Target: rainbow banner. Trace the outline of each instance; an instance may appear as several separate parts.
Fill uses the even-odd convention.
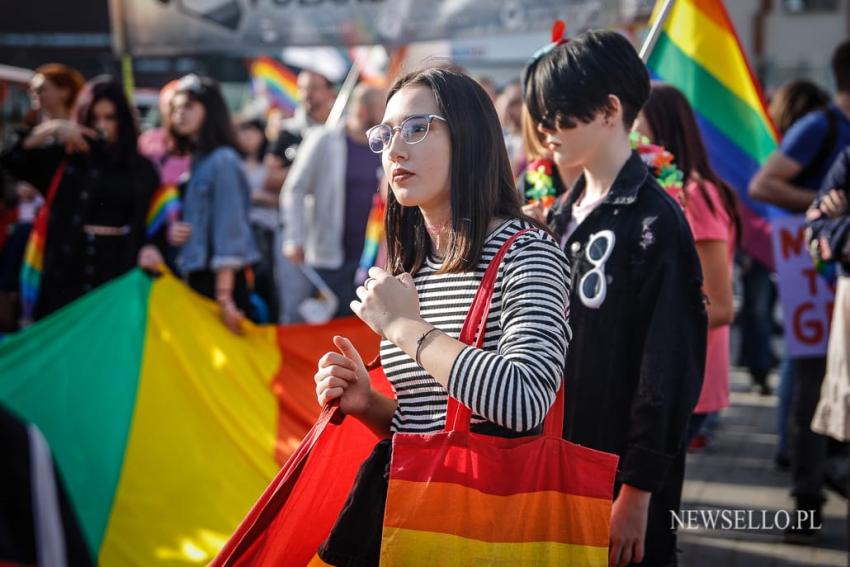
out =
[[[744,242],[750,253],[769,266],[773,267],[769,220],[786,214],[777,208],[752,200],[746,192],[750,179],[776,148],[778,136],[766,109],[760,86],[750,68],[733,25],[721,0],[676,0],[647,62],[653,77],[676,87],[685,95],[694,109],[712,165],[719,175],[737,190],[745,218]],[[657,14],[664,1],[656,4]]]
[[[256,92],[264,92],[268,99],[271,107],[279,108],[290,115],[294,111],[298,104],[297,75],[290,69],[271,57],[261,56],[250,62],[250,73],[252,85]]]
[[[331,348],[334,333],[351,337],[366,359],[378,353],[378,338],[356,318],[337,320],[323,326],[247,326],[243,336],[231,335],[220,321],[215,303],[196,295],[170,274],[153,280],[137,269],[85,296],[18,334],[7,336],[0,345],[0,404],[41,429],[51,448],[92,556],[103,566],[203,565],[213,558],[318,417],[312,376],[319,356]]]
[[[146,219],[148,239],[152,237],[164,226],[166,222],[173,222],[179,218],[181,211],[180,193],[175,185],[164,185],[155,192],[150,204]]]

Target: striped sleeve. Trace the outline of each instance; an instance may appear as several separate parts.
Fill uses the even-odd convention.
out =
[[[495,352],[468,347],[456,359],[449,378],[448,392],[478,415],[501,426],[520,432],[531,430],[541,424],[554,400],[562,378],[570,333],[567,323],[570,273],[568,260],[553,239],[542,232],[524,234],[514,243],[504,259],[502,269],[502,307],[499,324],[502,333]]]

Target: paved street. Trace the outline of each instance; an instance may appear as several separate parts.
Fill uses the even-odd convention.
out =
[[[789,494],[790,474],[775,470],[772,459],[777,437],[774,432],[775,396],[763,397],[748,392],[749,379],[745,372],[733,368],[732,381],[732,406],[724,412],[713,446],[700,453],[689,453],[683,503],[685,509],[740,509],[762,511],[793,510],[793,502]],[[848,566],[846,516],[847,502],[830,491],[829,500],[824,510],[824,524],[818,543],[811,548],[784,544],[780,530],[748,531],[713,530],[703,529],[688,531],[680,530],[681,565],[688,567],[759,567],[816,565],[821,566]]]

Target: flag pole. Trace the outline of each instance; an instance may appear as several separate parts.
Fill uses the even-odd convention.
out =
[[[664,4],[640,50],[640,57],[644,63],[646,63],[656,43],[664,25],[672,9],[675,0],[664,0]]]

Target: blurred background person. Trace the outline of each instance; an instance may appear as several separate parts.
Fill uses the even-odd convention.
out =
[[[520,86],[518,80],[508,84],[497,97],[495,103],[498,116],[502,127],[504,140],[510,161],[512,174],[516,175],[524,165],[524,158],[522,124],[522,108],[523,104]]]
[[[178,150],[191,153],[191,169],[183,200],[183,219],[189,230],[171,241],[182,246],[177,258],[178,268],[192,289],[217,301],[222,319],[231,332],[240,333],[245,315],[250,309],[249,290],[245,272],[259,258],[251,230],[249,215],[251,190],[237,148],[236,134],[231,116],[216,82],[206,77],[188,75],[180,79],[172,103],[171,128]]]
[[[774,325],[773,312],[777,297],[776,286],[770,278],[770,270],[756,259],[741,252],[739,256],[743,294],[740,319],[742,324],[741,343],[742,361],[749,370],[755,382],[766,390],[766,378],[775,356],[770,345]],[[813,82],[801,79],[792,81],[782,86],[774,93],[769,106],[769,113],[777,128],[780,138],[799,120],[810,113],[824,110],[830,103],[829,94]],[[780,363],[777,393],[778,398],[776,424],[778,439],[774,462],[778,469],[783,470],[790,468],[789,435],[789,423],[794,387],[793,373],[790,359],[784,358]],[[828,139],[823,147],[829,147]]]
[[[284,182],[298,145],[310,129],[325,124],[336,98],[336,93],[333,83],[325,76],[312,70],[305,70],[298,73],[297,82],[299,104],[292,117],[281,121],[281,131],[275,136],[266,160],[267,174],[267,186],[269,190],[279,192]]]
[[[176,91],[177,80],[168,83],[159,91],[158,106],[160,125],[149,129],[142,133],[139,138],[139,152],[153,162],[159,171],[162,184],[169,185],[176,185],[184,181],[189,171],[189,157],[185,155],[180,155],[176,152],[175,145],[170,133],[171,102]]]
[[[281,195],[281,212],[284,234],[284,255],[295,268],[305,263],[314,269],[338,298],[336,316],[351,314],[349,304],[354,298],[355,276],[363,248],[367,220],[381,177],[381,157],[369,148],[366,133],[367,129],[379,123],[384,113],[383,94],[379,89],[360,83],[352,94],[345,122],[341,127],[323,127],[312,132],[300,146]],[[297,306],[312,293],[312,285],[302,287],[296,284],[297,279],[283,276],[285,295],[282,299],[285,323],[302,320]]]
[[[46,197],[47,230],[39,292],[33,315],[34,319],[41,319],[93,289],[133,268],[146,239],[146,215],[151,197],[160,180],[154,165],[139,154],[137,148],[138,133],[135,118],[121,84],[108,77],[99,77],[89,82],[79,96],[74,113],[74,120],[52,119],[42,123],[2,157],[2,165],[15,176],[34,185]],[[53,195],[48,195],[53,185]]]
[[[37,68],[30,82],[30,92],[33,110],[39,118],[34,122],[41,122],[52,119],[69,119],[77,97],[85,82],[84,77],[77,71],[64,65],[56,63],[50,63]]]
[[[261,119],[242,119],[237,126],[237,139],[251,193],[251,202],[249,217],[254,238],[259,255],[259,260],[254,266],[254,289],[264,301],[269,311],[269,321],[278,322],[278,291],[276,262],[282,255],[276,244],[279,240],[280,224],[278,209],[279,191],[269,191],[266,186],[267,171],[263,163],[268,143],[265,134],[265,125]]]
[[[20,274],[26,246],[37,212],[44,203],[44,199],[36,188],[26,181],[17,180],[14,185],[14,194],[10,196],[9,205],[12,209],[8,229],[8,236],[0,247],[0,332],[9,332],[17,330],[21,313],[20,290]],[[34,126],[51,119],[69,119],[79,93],[85,82],[83,76],[77,71],[62,64],[50,63],[39,67],[31,78],[29,88],[31,107],[25,119],[25,128],[17,132],[17,138],[25,138]]]

